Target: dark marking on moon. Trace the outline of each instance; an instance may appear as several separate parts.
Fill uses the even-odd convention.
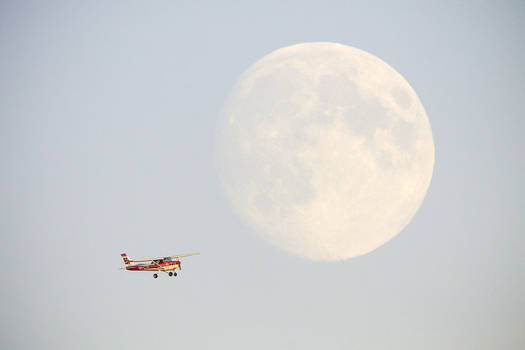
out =
[[[406,92],[405,90],[400,87],[397,86],[391,89],[391,94],[394,99],[398,105],[405,109],[409,108],[411,106],[412,102],[410,97]]]

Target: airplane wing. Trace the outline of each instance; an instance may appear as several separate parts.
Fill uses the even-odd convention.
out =
[[[163,259],[161,258],[153,258],[155,259],[151,259],[135,260],[130,260],[133,262],[152,262],[156,260]]]
[[[165,258],[166,257],[159,257],[157,258],[146,259],[136,260],[131,260],[130,258],[130,261],[135,262],[153,262],[153,263],[157,260],[161,260]],[[170,258],[174,259],[178,259],[181,258],[195,255],[199,255],[201,253],[191,253],[189,254],[185,254],[181,255],[171,256]]]
[[[156,258],[147,259],[137,260],[130,260],[133,262],[153,262],[156,260],[161,260],[165,258],[163,257],[160,257]],[[169,258],[176,259],[177,259],[190,256],[199,255],[200,253],[196,252],[198,253],[193,253],[180,255],[172,256]]]
[[[190,256],[198,255],[201,253],[189,253],[191,254],[187,254],[181,255],[171,256],[172,259],[177,259]]]

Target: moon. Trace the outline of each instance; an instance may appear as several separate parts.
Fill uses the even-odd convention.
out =
[[[344,260],[368,253],[386,243],[406,227],[422,204],[432,177],[434,162],[434,144],[430,124],[424,108],[415,92],[403,77],[385,62],[371,54],[359,49],[337,43],[315,42],[299,44],[279,49],[263,57],[243,73],[232,90],[224,106],[218,125],[216,162],[221,185],[235,212],[266,241],[292,254],[316,261]]]

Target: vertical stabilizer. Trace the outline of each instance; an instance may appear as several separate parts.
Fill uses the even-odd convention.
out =
[[[121,256],[124,263],[126,267],[129,266],[135,265],[134,264],[134,262],[130,260],[126,254],[127,253],[122,253]]]

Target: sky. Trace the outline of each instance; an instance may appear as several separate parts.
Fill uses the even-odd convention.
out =
[[[525,238],[523,104],[525,93],[525,5],[520,1],[475,1],[395,2],[309,1],[219,2],[204,1],[4,2],[0,6],[0,256],[3,268],[0,286],[0,346],[7,349],[140,349],[153,347],[203,349],[525,349]],[[424,203],[411,222],[397,237],[367,255],[341,262],[319,263],[293,256],[264,242],[235,215],[221,190],[214,166],[215,135],[220,109],[240,74],[260,58],[282,46],[323,40],[353,46],[376,55],[402,74],[418,94],[430,120],[435,144],[434,174]],[[119,270],[123,251],[133,259],[195,252],[202,254],[185,259],[177,279]]]

